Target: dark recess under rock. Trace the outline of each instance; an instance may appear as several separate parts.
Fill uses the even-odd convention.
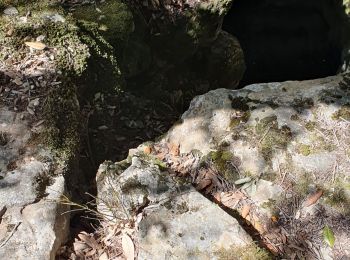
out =
[[[302,80],[318,78],[336,74],[342,62],[342,53],[345,41],[344,27],[345,21],[345,15],[341,0],[294,0],[290,1],[268,0],[236,0],[224,20],[223,29],[236,36],[239,40],[244,52],[247,68],[244,78],[241,83],[242,86],[250,83],[292,80]]]

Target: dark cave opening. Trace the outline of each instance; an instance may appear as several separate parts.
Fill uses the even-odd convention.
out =
[[[344,12],[341,0],[291,0],[287,1],[271,0],[236,0],[224,20],[223,29],[238,38],[244,52],[247,69],[241,83],[243,85],[254,83],[293,80],[303,80],[312,79],[335,75],[341,65],[342,59],[342,51]]]

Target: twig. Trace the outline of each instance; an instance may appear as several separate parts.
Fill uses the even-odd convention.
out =
[[[350,123],[350,121],[345,119],[342,117],[340,117],[340,119],[347,123]]]
[[[95,160],[93,156],[90,140],[89,131],[88,132],[89,126],[88,128],[90,117],[93,113],[95,111],[91,110],[90,110],[87,116],[86,129],[87,127],[86,138],[87,145],[89,156],[89,158],[94,169],[96,169],[96,164]]]
[[[336,133],[336,131],[337,130],[333,129],[333,134],[335,138],[335,139],[337,142],[338,146],[340,146],[340,143]]]
[[[262,137],[258,142],[260,144],[264,139],[267,135],[271,128],[271,126],[269,126],[269,127],[266,131]]]
[[[18,222],[12,230],[8,237],[0,244],[0,248],[2,248],[4,245],[5,247],[5,245],[13,235],[15,231],[16,231],[18,227],[22,222]]]
[[[337,166],[338,166],[337,161],[335,161],[333,169],[332,178],[332,183],[336,182],[335,181],[335,178]]]
[[[279,185],[282,185],[284,181],[287,174],[287,173],[285,170],[281,181]]]

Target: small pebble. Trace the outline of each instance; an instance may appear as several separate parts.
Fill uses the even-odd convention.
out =
[[[52,22],[57,23],[59,22],[64,23],[66,21],[64,17],[58,14],[54,14],[50,15],[47,15],[44,17]]]
[[[41,35],[37,37],[36,40],[38,42],[42,42],[45,38],[45,36],[43,35]]]
[[[39,98],[37,98],[33,101],[33,105],[36,107],[39,106],[40,102],[39,103]]]
[[[19,12],[18,11],[15,7],[9,7],[7,8],[2,12],[6,15],[13,16],[15,15],[18,15]]]

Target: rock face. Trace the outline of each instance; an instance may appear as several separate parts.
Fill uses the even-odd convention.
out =
[[[1,213],[0,236],[1,240],[0,253],[0,259],[54,259],[55,253],[61,244],[67,237],[69,225],[69,214],[60,215],[69,208],[58,203],[59,198],[66,193],[65,188],[65,180],[58,172],[54,172],[52,153],[40,146],[33,145],[33,132],[23,114],[9,111],[5,108],[0,108],[0,115],[1,120],[0,129],[1,144],[0,149],[0,165],[1,169],[0,182],[0,197]]]
[[[221,27],[224,16],[227,12],[233,0],[218,1],[216,0],[210,0],[208,1],[180,1],[181,5],[175,1],[146,1],[142,2],[136,1],[130,1],[134,11],[135,16],[139,16],[148,26],[151,36],[151,45],[157,52],[158,59],[166,60],[172,63],[177,63],[184,60],[194,53],[199,46],[208,46],[216,39]]]
[[[146,158],[141,154],[132,156],[131,164],[126,170],[118,172],[115,165],[104,164],[100,166],[99,172],[97,177],[99,201],[98,206],[99,211],[105,215],[114,216],[118,219],[130,217],[134,212],[143,212],[143,217],[139,224],[139,230],[137,240],[139,250],[138,259],[217,259],[222,250],[232,250],[250,245],[252,240],[235,219],[195,190],[190,184],[182,183],[180,179],[171,176],[168,171],[161,171],[151,158]],[[120,201],[123,205],[116,203]]]
[[[69,214],[62,214],[70,209],[60,203],[63,197],[68,195],[68,185],[71,192],[76,184],[72,169],[76,162],[76,154],[79,145],[78,122],[79,103],[77,99],[77,89],[74,81],[85,71],[90,52],[78,34],[78,28],[70,16],[67,16],[61,6],[54,6],[52,1],[34,1],[28,2],[16,1],[15,12],[4,11],[4,5],[8,7],[9,1],[2,1],[1,6],[0,24],[3,29],[0,34],[0,146],[0,259],[54,259],[58,249],[66,240],[69,234]],[[82,177],[78,182],[82,186]],[[25,16],[30,11],[31,16]]]
[[[333,227],[337,241],[333,250],[325,248],[316,251],[322,255],[349,256],[350,252],[348,246],[340,250],[343,245],[341,239],[350,240],[347,231],[350,227],[346,225],[340,228],[336,219],[346,222],[347,208],[349,204],[350,162],[349,157],[350,145],[349,141],[350,97],[349,79],[337,76],[309,81],[256,84],[237,90],[218,89],[197,97],[193,100],[188,111],[183,114],[181,122],[172,128],[162,142],[179,144],[181,153],[187,153],[197,149],[204,154],[214,151],[233,155],[226,158],[226,166],[234,162],[236,170],[231,172],[233,181],[238,180],[237,171],[241,178],[261,179],[243,187],[255,204],[270,217],[277,212],[277,216],[284,219],[286,212],[293,212],[295,223],[291,224],[286,219],[282,225],[287,230],[286,226],[302,222],[306,231],[309,227],[311,219],[322,218],[319,228],[323,228],[325,224]],[[318,204],[311,206],[292,206],[291,200],[297,198],[301,203],[317,191],[323,194]],[[320,246],[322,237],[310,238],[311,244]],[[323,210],[322,214],[317,216],[315,208]],[[292,234],[288,239],[296,241]]]
[[[220,31],[217,38],[210,47],[202,48],[199,52],[201,59],[197,62],[200,63],[199,67],[204,65],[203,72],[206,78],[210,81],[212,85],[218,87],[235,88],[243,77],[245,70],[244,54],[239,42],[235,37],[228,33],[224,31]]]
[[[140,36],[137,43],[131,38],[133,50],[127,53],[134,60],[140,60],[137,64],[145,64],[143,73],[149,77],[156,75],[161,78],[166,77],[170,81],[174,81],[174,73],[182,76],[177,80],[180,84],[184,78],[193,76],[186,74],[199,74],[194,77],[209,81],[213,88],[224,87],[236,87],[243,76],[245,69],[243,51],[237,39],[233,36],[221,30],[223,19],[230,8],[232,0],[219,1],[211,0],[207,1],[180,1],[181,3],[174,1],[129,1],[135,18],[135,32],[140,35],[144,34],[142,45],[150,47],[147,51],[140,48]],[[139,84],[143,84],[148,80],[147,76]],[[140,55],[134,54],[140,50]],[[133,70],[130,66],[127,71]],[[130,61],[129,65],[135,63]],[[165,84],[170,86],[171,82]]]

